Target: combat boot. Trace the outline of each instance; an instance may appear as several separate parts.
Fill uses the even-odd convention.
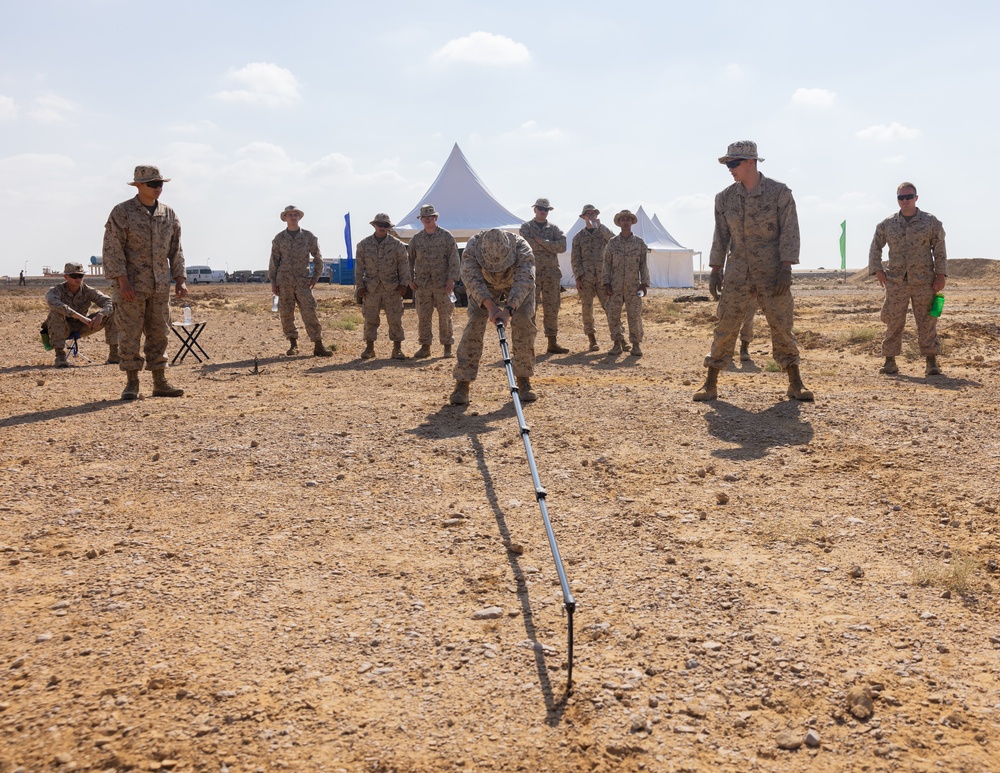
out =
[[[332,357],[332,351],[323,344],[322,339],[314,341],[314,347],[313,356],[320,357]]]
[[[470,391],[471,381],[457,380],[455,388],[451,394],[449,399],[450,405],[467,405],[470,401]]]
[[[287,351],[286,350],[286,355],[290,356],[298,354],[297,338],[288,338],[290,345]]]
[[[165,370],[161,369],[152,371],[154,385],[152,395],[162,397],[178,397],[183,396],[184,390],[170,384],[166,379]]]
[[[424,344],[420,346],[413,356],[414,359],[429,358],[431,353],[429,345]]]
[[[627,353],[631,351],[632,346],[623,339],[621,341],[621,345],[623,352]]]
[[[523,403],[533,402],[537,400],[537,394],[533,391],[528,377],[516,378],[517,387],[520,400]]]
[[[800,374],[798,365],[789,365],[787,369],[788,381],[789,385],[786,393],[788,397],[801,401],[813,401],[814,397],[812,392],[804,387]]]
[[[393,343],[393,348],[391,356],[393,359],[400,360],[406,360],[407,356],[402,352],[401,346],[401,342],[397,341]]]
[[[57,368],[66,368],[70,367],[65,349],[63,348],[55,348],[55,359],[54,366]]]
[[[564,354],[570,352],[567,348],[560,346],[557,341],[557,336],[548,336],[548,342],[547,353],[554,354]]]
[[[599,351],[599,346],[597,342],[595,334],[588,334],[589,344],[589,351]]]
[[[126,372],[127,378],[127,382],[121,396],[121,400],[134,400],[138,398],[139,394],[139,383],[138,370],[130,370]]]
[[[749,352],[749,342],[745,341],[741,341],[740,353],[739,357],[741,362],[749,362],[753,360]]]
[[[637,357],[641,357],[643,354],[639,342],[633,344],[630,354],[630,356]]]
[[[718,398],[718,377],[721,369],[709,367],[706,380],[702,387],[697,391],[693,397],[694,401],[709,401]]]
[[[117,344],[109,344],[109,352],[108,357],[105,364],[118,364],[121,362],[120,357],[118,346]]]
[[[375,357],[374,341],[366,341],[366,347],[359,357],[363,360],[370,359]]]
[[[623,341],[620,339],[616,339],[612,348],[609,352],[609,355],[619,355],[623,353]]]
[[[449,358],[453,357],[452,350],[452,345],[444,345],[443,354],[443,358]]]
[[[935,355],[927,356],[926,358],[925,376],[941,375],[941,371],[939,367]]]
[[[883,365],[879,370],[879,374],[886,374],[890,375],[894,374],[898,374],[899,370],[894,357],[886,357]]]

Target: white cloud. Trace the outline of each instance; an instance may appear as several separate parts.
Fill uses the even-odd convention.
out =
[[[167,131],[180,134],[194,134],[217,130],[218,127],[212,121],[205,119],[184,123],[177,123],[168,127]]]
[[[743,66],[737,63],[729,63],[723,70],[723,75],[730,80],[744,80],[747,76],[747,71]]]
[[[248,104],[266,107],[282,107],[295,103],[301,98],[298,81],[290,70],[271,63],[251,63],[239,69],[231,69],[226,78],[244,87],[236,90],[216,92],[215,97],[222,101]]]
[[[501,136],[504,140],[528,138],[534,140],[562,140],[566,138],[566,133],[562,130],[558,128],[543,129],[533,120],[528,120],[520,125],[517,130],[505,133]]]
[[[78,108],[75,103],[54,95],[42,95],[34,100],[33,106],[27,111],[27,115],[33,120],[39,123],[47,124],[60,123],[66,121],[69,113],[77,112]]]
[[[2,95],[0,95],[0,122],[11,122],[17,119],[18,112],[18,108],[13,98]]]
[[[794,104],[812,108],[827,109],[831,108],[835,102],[836,96],[835,92],[820,88],[798,88],[792,96],[791,101]]]
[[[531,60],[531,54],[526,46],[507,37],[480,31],[476,31],[467,36],[451,40],[431,55],[431,61],[445,65],[467,63],[489,66],[501,66],[525,64]]]
[[[914,139],[920,136],[921,132],[917,129],[909,128],[902,125],[897,122],[894,122],[888,126],[880,124],[874,125],[857,132],[856,136],[861,139],[885,142],[900,140]]]

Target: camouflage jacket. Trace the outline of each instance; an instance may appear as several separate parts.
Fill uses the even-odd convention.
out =
[[[905,280],[933,282],[935,274],[947,275],[947,257],[943,224],[934,216],[918,209],[916,214],[908,221],[899,213],[881,222],[876,228],[869,255],[869,273],[874,274],[879,270],[884,270],[888,280],[900,283]],[[888,262],[883,266],[882,253],[885,244],[889,247]]]
[[[477,243],[478,237],[472,237],[467,244],[462,257],[461,277],[471,302],[480,307],[486,299],[491,299],[499,305],[502,297],[506,294],[504,304],[516,309],[528,298],[533,297],[535,286],[535,270],[533,253],[527,241],[523,237],[517,236],[515,247],[517,255],[514,263],[505,271],[497,273],[488,271],[479,263],[480,251]]]
[[[771,285],[775,282],[782,262],[799,263],[800,239],[796,207],[791,191],[786,185],[762,176],[753,193],[748,193],[741,183],[735,183],[718,194],[715,199],[715,229],[709,264],[713,267],[725,265],[725,280],[728,285],[759,284]]]
[[[613,237],[608,243],[604,253],[602,273],[602,285],[611,285],[614,293],[635,293],[641,284],[649,287],[650,279],[648,265],[648,248],[643,239],[634,233],[627,240],[619,234]]]
[[[418,288],[442,288],[450,280],[454,282],[460,280],[460,263],[456,240],[448,230],[438,227],[432,235],[421,231],[412,237],[408,246],[409,257],[413,280]]]
[[[571,262],[573,273],[575,279],[589,281],[596,284],[601,282],[602,266],[605,246],[613,237],[612,231],[606,226],[602,224],[591,233],[585,228],[574,235],[571,250]]]
[[[536,263],[539,269],[558,269],[558,254],[565,252],[567,248],[566,236],[557,226],[550,222],[542,224],[532,219],[523,223],[520,227],[520,235],[526,240],[534,255]],[[537,242],[536,238],[543,239],[542,243]]]
[[[360,289],[373,290],[393,290],[400,285],[404,285],[410,283],[411,275],[406,245],[392,234],[388,234],[381,245],[373,234],[357,244],[355,269],[356,275],[356,287]]]
[[[92,305],[98,306],[100,311],[106,317],[110,317],[113,312],[113,304],[111,298],[83,282],[78,292],[74,294],[69,290],[67,282],[64,281],[50,288],[46,293],[45,300],[50,309],[64,312],[67,316],[75,318],[74,313],[89,316],[89,312]]]
[[[127,276],[134,290],[141,293],[168,293],[171,277],[177,282],[185,280],[185,262],[180,242],[181,230],[180,222],[171,208],[158,201],[152,215],[136,196],[114,207],[105,226],[103,249],[104,274],[114,281],[120,276]]]
[[[310,255],[314,258],[314,273],[318,276],[323,272],[323,263],[317,237],[310,231],[299,228],[296,235],[286,229],[277,234],[272,241],[269,269],[269,275],[273,284],[287,283],[310,278]]]

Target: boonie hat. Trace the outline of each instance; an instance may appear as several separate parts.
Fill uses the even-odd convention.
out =
[[[67,262],[64,267],[64,274],[68,275],[77,274],[84,274],[84,268],[82,263],[74,262]]]
[[[613,221],[615,225],[620,227],[623,220],[628,220],[633,224],[638,222],[637,216],[627,209],[625,209],[616,214]]]
[[[728,146],[726,155],[719,158],[719,163],[724,164],[730,161],[738,159],[752,159],[763,163],[764,159],[758,156],[757,144],[753,141],[745,140],[732,143]]]
[[[169,182],[170,178],[163,178],[158,167],[150,165],[140,165],[135,167],[134,172],[134,181],[127,184],[135,186],[141,183],[147,183],[155,181]]]
[[[385,222],[389,223],[389,228],[393,228],[394,226],[390,217],[385,213],[378,213],[369,224],[374,227],[377,222]]]
[[[534,203],[533,207],[542,208],[548,210],[554,209],[551,205],[549,199],[545,198],[538,198]]]
[[[597,209],[594,205],[590,204],[585,204],[582,209],[579,217],[583,218],[589,212],[593,212],[598,215],[600,214],[600,210]]]
[[[438,216],[439,214],[436,210],[433,204],[421,205],[419,215],[422,219],[422,217]]]
[[[499,273],[504,271],[514,264],[517,254],[515,249],[516,235],[497,229],[490,229],[479,234],[476,238],[479,254],[478,261],[483,268],[492,273]]]
[[[279,216],[282,221],[287,221],[287,215],[291,213],[298,213],[299,217],[302,218],[304,217],[304,212],[293,205],[287,205],[284,209]]]

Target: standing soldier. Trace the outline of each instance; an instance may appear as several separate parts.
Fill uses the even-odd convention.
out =
[[[547,215],[553,208],[547,198],[538,198],[534,205],[535,218],[523,223],[520,228],[520,234],[526,240],[534,255],[535,265],[535,307],[542,306],[544,331],[548,341],[547,353],[556,354],[568,353],[568,349],[559,345],[557,340],[558,330],[558,316],[561,299],[561,273],[558,261],[558,255],[566,251],[566,237],[560,229],[547,221]]]
[[[105,274],[112,283],[112,294],[119,337],[120,369],[126,372],[127,382],[120,399],[133,400],[139,397],[139,374],[144,362],[139,345],[144,339],[145,366],[153,375],[153,396],[178,397],[185,391],[172,385],[165,378],[170,282],[175,282],[175,298],[182,299],[187,295],[184,257],[180,241],[181,226],[173,210],[158,201],[165,182],[156,166],[140,165],[135,168],[133,185],[137,188],[137,196],[114,207],[105,226],[103,257]]]
[[[444,357],[452,357],[453,333],[452,313],[454,308],[451,297],[455,283],[460,277],[460,263],[456,241],[448,230],[437,227],[438,213],[431,203],[420,207],[420,219],[425,229],[411,238],[408,248],[413,277],[409,284],[415,295],[415,303],[418,319],[418,339],[421,346],[413,356],[417,358],[430,357],[430,346],[433,340],[432,323],[434,309],[438,310],[439,337],[444,349]]]
[[[879,372],[885,374],[899,373],[895,358],[899,355],[908,308],[911,304],[917,328],[919,349],[926,359],[925,376],[940,375],[937,359],[941,346],[936,330],[937,318],[929,313],[936,293],[943,291],[947,277],[947,257],[943,225],[936,217],[917,208],[918,197],[915,186],[909,182],[903,182],[897,188],[898,213],[881,222],[876,228],[869,255],[869,273],[876,276],[886,293],[880,319],[887,325],[881,351],[886,360]],[[882,252],[887,243],[889,248],[887,264],[883,265]]]
[[[453,373],[457,384],[449,399],[452,406],[469,404],[471,382],[476,378],[482,354],[484,333],[487,321],[494,325],[499,321],[510,325],[512,341],[512,364],[520,400],[525,403],[537,400],[530,383],[535,363],[534,343],[537,330],[535,323],[535,284],[533,254],[526,240],[522,236],[491,228],[470,239],[462,256],[462,280],[469,294],[468,318],[458,350],[457,360]]]
[[[589,351],[597,351],[599,347],[596,338],[596,329],[594,320],[593,303],[595,299],[604,309],[604,296],[602,292],[602,265],[605,246],[614,237],[610,229],[601,223],[599,219],[600,211],[592,205],[588,204],[583,207],[580,217],[585,221],[585,228],[577,233],[573,238],[571,252],[571,263],[577,291],[580,299],[584,331],[589,340]]]
[[[389,331],[389,338],[393,342],[392,359],[407,360],[400,346],[405,337],[402,322],[403,311],[402,298],[411,279],[411,275],[406,245],[388,231],[394,226],[386,213],[378,213],[370,223],[374,229],[374,234],[359,242],[356,248],[356,292],[363,304],[365,348],[360,359],[369,359],[375,356],[374,344],[377,338],[381,310],[385,310]]]
[[[279,297],[278,310],[284,336],[288,339],[290,344],[287,355],[298,354],[297,342],[298,334],[293,313],[297,304],[308,336],[314,343],[313,356],[330,357],[333,353],[323,344],[321,327],[317,314],[317,305],[312,293],[323,271],[323,262],[317,238],[313,233],[298,226],[305,213],[293,205],[289,205],[278,215],[287,225],[286,229],[278,233],[273,239],[269,267],[272,294]],[[310,256],[312,256],[313,272],[309,275]]]
[[[69,367],[65,348],[66,340],[72,333],[84,338],[103,329],[110,350],[106,364],[119,364],[117,331],[114,325],[112,298],[85,284],[82,263],[69,262],[64,265],[64,281],[54,286],[46,293],[45,300],[50,310],[45,324],[50,344],[55,350],[55,368]],[[93,315],[88,314],[92,304],[100,309]]]
[[[729,144],[726,155],[719,159],[729,170],[735,182],[715,197],[715,229],[710,259],[711,273],[709,287],[714,297],[722,289],[724,275],[725,287],[719,306],[719,321],[716,326],[710,354],[704,361],[708,371],[706,382],[693,396],[696,401],[714,400],[718,395],[718,375],[732,359],[736,340],[745,317],[747,305],[755,298],[767,320],[771,331],[773,358],[788,376],[787,396],[801,401],[813,401],[813,393],[804,387],[799,371],[799,351],[793,334],[792,266],[799,261],[800,242],[796,208],[790,189],[785,184],[763,177],[756,165],[764,160],[757,155],[757,144],[749,140]]]
[[[632,233],[631,228],[637,221],[637,216],[625,209],[614,216],[614,224],[621,229],[621,233],[610,240],[604,252],[602,275],[606,303],[605,308],[611,336],[614,342],[610,354],[617,355],[629,350],[633,357],[642,357],[641,344],[644,336],[641,316],[642,299],[649,287],[648,249],[643,239]],[[631,347],[625,343],[621,315],[623,304],[626,311]]]

